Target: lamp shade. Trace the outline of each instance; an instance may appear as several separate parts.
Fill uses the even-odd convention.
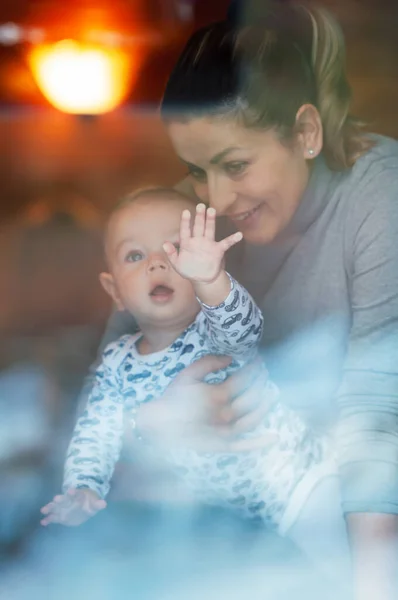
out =
[[[117,107],[124,99],[128,92],[131,83],[132,61],[132,55],[119,48],[98,45],[72,40],[64,40],[51,44],[37,45],[31,49],[28,58],[33,75],[39,88],[48,101],[56,108],[67,113],[94,115],[110,111]]]

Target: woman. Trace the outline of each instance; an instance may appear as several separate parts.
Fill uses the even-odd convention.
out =
[[[237,28],[229,22],[214,24],[192,35],[169,79],[162,105],[162,114],[176,153],[186,165],[190,175],[181,187],[211,205],[226,218],[227,226],[240,230],[245,238],[228,267],[252,293],[263,310],[265,320],[264,345],[272,377],[279,383],[285,401],[298,409],[316,427],[330,426],[337,420],[344,511],[352,549],[357,598],[392,598],[398,551],[398,369],[397,365],[398,313],[398,144],[389,139],[365,136],[349,114],[350,92],[345,74],[343,42],[339,28],[327,13],[287,3],[265,13],[251,14],[251,24]],[[214,388],[199,382],[204,373],[217,368],[219,359],[208,357],[175,380],[171,389],[205,390],[209,403],[224,406],[221,417],[237,431],[246,430],[260,419],[266,407],[255,398],[254,386],[247,390],[252,373],[245,372]],[[148,412],[168,408],[164,397],[137,414],[138,425],[148,436],[147,419]],[[106,343],[132,327],[118,314],[106,334]]]

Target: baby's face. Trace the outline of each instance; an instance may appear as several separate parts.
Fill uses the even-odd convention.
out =
[[[171,196],[167,198],[147,197],[143,199],[137,199],[114,213],[109,222],[106,238],[106,251],[115,290],[114,299],[120,309],[128,310],[136,319],[140,326],[179,327],[185,328],[193,321],[199,311],[199,307],[191,283],[177,274],[170,264],[162,247],[166,240],[178,245],[181,214],[184,209],[194,210],[192,204],[182,198]]]

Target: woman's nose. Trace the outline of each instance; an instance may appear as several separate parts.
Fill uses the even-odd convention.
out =
[[[226,177],[216,174],[218,175],[208,176],[208,204],[217,211],[218,216],[223,215],[228,212],[229,207],[233,204],[236,198],[236,194],[233,190],[231,184]]]

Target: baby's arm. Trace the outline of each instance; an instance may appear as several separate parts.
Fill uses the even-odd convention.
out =
[[[229,293],[225,300],[217,306],[209,306],[199,299],[203,317],[198,319],[198,327],[202,336],[206,338],[211,348],[218,353],[224,353],[236,359],[246,360],[253,354],[253,350],[257,347],[262,335],[263,319],[261,311],[245,288],[229,275],[227,274],[229,285]]]
[[[68,450],[65,464],[63,489],[76,488],[90,488],[103,498],[108,493],[114,468],[120,454],[123,434],[123,421],[124,403],[117,384],[116,378],[109,368],[103,363],[97,371],[95,385],[90,396],[84,413],[77,421]]]
[[[52,502],[41,509],[45,517],[42,521],[43,525],[54,522],[70,525],[78,525],[106,506],[104,498],[109,490],[110,482],[122,446],[123,430],[124,402],[119,390],[117,378],[107,359],[107,354],[113,350],[108,348],[104,354],[104,360],[97,371],[95,384],[83,414],[77,421],[67,453],[64,472],[63,495],[56,496]]]
[[[198,204],[192,228],[190,211],[184,211],[181,219],[179,252],[170,242],[163,245],[171,263],[178,273],[191,281],[198,299],[201,304],[204,319],[198,323],[211,346],[218,353],[225,353],[236,358],[247,359],[247,351],[253,349],[261,338],[263,321],[261,312],[247,291],[237,282],[228,275],[224,269],[224,255],[227,250],[242,239],[242,234],[238,232],[218,242],[215,239],[215,210]]]

